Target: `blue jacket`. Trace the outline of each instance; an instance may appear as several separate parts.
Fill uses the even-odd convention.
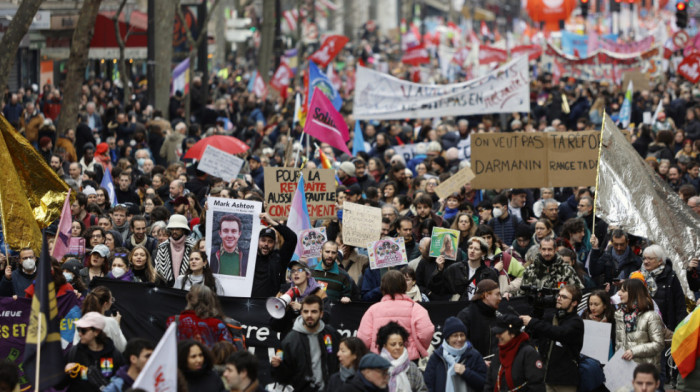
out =
[[[466,369],[460,377],[466,382],[470,390],[483,391],[487,373],[487,368],[481,354],[471,346],[460,358],[459,363],[464,364]],[[446,361],[443,356],[443,352],[442,345],[433,352],[430,357],[424,373],[424,381],[430,392],[451,392],[446,390],[447,370],[448,366]]]

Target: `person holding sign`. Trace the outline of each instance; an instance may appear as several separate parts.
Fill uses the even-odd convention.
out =
[[[240,218],[233,214],[227,214],[222,217],[219,222],[219,235],[221,239],[221,247],[217,249],[212,249],[212,255],[211,266],[212,272],[225,275],[238,276],[245,277],[247,269],[247,254],[238,247],[238,241],[241,236],[242,223]]]
[[[338,244],[333,241],[327,241],[323,244],[321,255],[322,262],[318,264],[311,274],[323,288],[332,302],[336,302],[347,303],[351,302],[353,280],[346,271],[340,269],[337,261],[338,251]]]
[[[448,267],[445,273],[445,279],[447,283],[448,290],[452,296],[452,300],[471,300],[475,293],[478,283],[485,279],[490,279],[494,281],[498,281],[498,275],[494,270],[485,265],[484,260],[488,252],[488,245],[484,239],[479,237],[473,237],[469,240],[469,244],[466,262],[460,261]]]

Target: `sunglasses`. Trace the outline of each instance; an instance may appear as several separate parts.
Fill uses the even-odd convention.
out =
[[[114,253],[114,256],[117,257],[126,257],[127,255],[127,253]]]
[[[79,334],[85,334],[89,331],[93,329],[91,328],[83,328],[79,327],[75,329],[77,330]]]

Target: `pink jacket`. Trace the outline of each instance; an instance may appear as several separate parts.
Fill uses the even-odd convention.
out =
[[[366,311],[362,318],[357,335],[372,352],[379,353],[376,344],[378,330],[391,321],[395,321],[409,332],[409,340],[406,344],[410,360],[428,356],[428,349],[434,333],[434,326],[429,317],[427,310],[403,294],[398,294],[393,301],[389,295],[385,295],[380,302],[373,305]]]

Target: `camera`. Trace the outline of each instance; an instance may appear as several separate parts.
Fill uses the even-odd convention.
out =
[[[559,289],[545,287],[539,288],[532,285],[522,285],[520,288],[525,294],[528,299],[528,301],[535,309],[556,308],[556,296],[559,292]]]

